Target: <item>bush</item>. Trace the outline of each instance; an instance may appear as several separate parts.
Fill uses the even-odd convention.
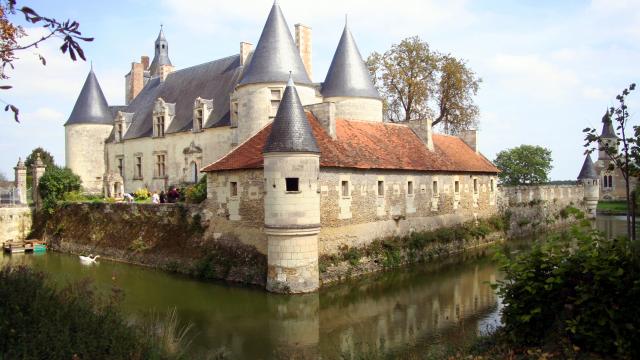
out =
[[[149,199],[151,195],[148,189],[144,188],[139,188],[141,189],[136,190],[134,194],[134,196],[135,200],[139,201],[143,201]]]
[[[49,166],[39,181],[39,190],[43,203],[43,209],[52,214],[59,201],[64,200],[65,194],[72,192],[79,192],[81,185],[81,181],[80,177],[67,168],[61,168],[53,166]]]
[[[187,202],[192,203],[200,203],[206,199],[207,195],[207,177],[204,175],[196,185],[188,186],[184,191],[184,195]]]
[[[505,254],[499,255],[502,261],[501,269],[505,272],[505,280],[498,283],[498,291],[504,302],[503,317],[504,329],[513,343],[526,346],[541,345],[547,340],[557,342],[558,336],[565,337],[584,350],[623,357],[638,358],[640,354],[640,342],[636,341],[640,334],[640,309],[637,305],[637,300],[640,296],[640,262],[635,244],[625,239],[608,240],[584,227],[574,227],[571,231],[549,239],[546,243],[534,245],[530,252],[510,260]]]

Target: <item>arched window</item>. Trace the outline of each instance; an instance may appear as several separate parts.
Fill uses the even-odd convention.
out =
[[[197,162],[191,162],[190,166],[191,180],[193,183],[197,183],[198,181],[198,167],[196,163]]]
[[[610,175],[608,175],[608,184],[609,188],[612,188],[613,187],[612,176]]]
[[[608,186],[607,175],[604,175],[603,178],[603,188],[607,188]]]

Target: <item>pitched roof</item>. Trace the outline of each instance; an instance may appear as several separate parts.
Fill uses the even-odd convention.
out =
[[[224,126],[230,123],[230,103],[229,95],[237,84],[241,71],[239,55],[229,57],[175,71],[169,74],[163,82],[157,77],[151,78],[142,90],[123,111],[134,114],[130,127],[126,134],[125,139],[139,138],[152,135],[152,114],[155,101],[160,97],[167,103],[175,105],[175,115],[166,132],[167,134],[191,130],[193,123],[193,105],[196,98],[213,99],[213,110],[205,123],[205,128]]]
[[[597,174],[595,169],[594,164],[589,154],[587,154],[584,161],[583,165],[577,178],[578,180],[589,179],[597,179],[599,178]]]
[[[370,78],[369,72],[364,62],[353,37],[346,24],[333,58],[321,91],[322,95],[326,97],[340,96],[380,98],[378,91],[373,85]]]
[[[273,122],[272,129],[266,141],[264,148],[264,153],[277,152],[303,152],[318,153],[319,151],[317,143],[295,87],[292,78],[290,78],[286,87],[275,117]]]
[[[283,14],[277,3],[274,3],[268,17],[259,40],[250,61],[243,74],[240,84],[245,84],[275,82],[287,82],[290,72],[292,72],[295,83],[299,83],[310,84],[311,82],[306,71]]]
[[[113,124],[113,117],[98,81],[92,68],[87,77],[80,93],[77,99],[73,109],[65,125],[78,124]]]
[[[613,127],[612,121],[608,112],[602,117],[603,127],[601,133],[601,137],[606,138],[613,138],[617,139],[618,138]]]
[[[357,121],[336,119],[337,136],[335,140],[330,137],[311,113],[306,114],[320,149],[320,166],[346,168],[450,172],[496,173],[500,171],[483,156],[475,152],[458,137],[434,134],[435,151],[429,151],[417,135],[406,125]],[[204,168],[202,172],[245,169],[257,169],[263,167],[263,159],[262,150],[272,128],[270,124],[218,161]]]

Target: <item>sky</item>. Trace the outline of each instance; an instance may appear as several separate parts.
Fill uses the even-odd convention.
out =
[[[416,0],[375,1],[367,0],[326,0],[320,1],[278,0],[293,34],[293,25],[301,22],[313,28],[313,81],[323,81],[343,28],[345,15],[364,59],[373,51],[383,52],[406,37],[418,35],[434,50],[464,59],[483,82],[475,100],[480,109],[479,149],[490,160],[500,151],[524,144],[545,146],[552,151],[553,167],[550,176],[553,180],[575,179],[583,162],[583,127],[598,127],[606,108],[615,104],[615,96],[631,83],[638,81],[640,58],[640,1],[610,0],[577,1],[531,0],[514,1]],[[140,0],[99,2],[66,0],[54,1],[18,1],[45,16],[79,21],[83,36],[95,37],[94,42],[81,44],[89,61],[73,62],[59,51],[60,39],[54,39],[35,49],[23,51],[8,74],[12,78],[2,83],[12,85],[13,89],[0,91],[0,100],[20,107],[20,123],[13,122],[11,113],[0,112],[3,129],[0,133],[0,171],[11,180],[18,157],[25,157],[40,145],[51,152],[57,164],[64,165],[64,123],[70,114],[90,67],[90,60],[110,106],[124,104],[124,77],[133,61],[139,61],[141,55],[153,56],[153,44],[162,23],[169,46],[170,57],[175,68],[183,68],[238,53],[241,40],[256,44],[272,4],[272,0],[164,0],[150,1]],[[628,97],[633,126],[638,123],[637,114],[640,108],[640,91]],[[31,37],[42,34],[42,29],[30,27],[15,16],[16,21],[23,24]],[[47,65],[42,67],[37,54],[47,58]]]

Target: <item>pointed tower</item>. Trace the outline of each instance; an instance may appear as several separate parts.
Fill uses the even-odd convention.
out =
[[[80,176],[84,190],[90,193],[100,193],[102,189],[102,179],[105,169],[105,139],[109,136],[113,126],[113,118],[104,95],[92,68],[87,77],[73,109],[65,125],[65,162],[67,167]]]
[[[318,234],[320,230],[320,198],[318,187],[320,151],[292,79],[290,79],[286,87],[269,136],[263,150],[264,162],[265,194],[264,200],[265,228],[268,245],[268,258],[267,291],[283,293],[300,293],[316,291],[319,286],[318,255]]]
[[[336,102],[336,117],[340,118],[375,121],[382,121],[382,101],[378,92],[371,81],[368,69],[359,51],[356,43],[346,23],[343,32],[333,58],[321,91],[325,102]]]
[[[171,71],[166,72],[167,68],[172,71],[173,67],[171,62],[169,58],[168,43],[165,37],[162,26],[155,42],[154,57],[149,68],[150,74],[153,78],[153,76],[161,75],[165,72],[167,73]]]
[[[584,199],[588,217],[595,218],[596,214],[596,209],[599,198],[599,186],[598,182],[599,177],[597,173],[593,162],[589,154],[587,154],[580,172],[578,176],[578,182],[582,184],[584,188]]]
[[[601,133],[601,136],[604,140],[601,142],[602,146],[600,146],[598,160],[609,160],[609,157],[606,153],[604,149],[605,145],[612,147],[617,150],[617,142],[618,138],[615,132],[612,121],[608,112],[608,110],[603,117],[602,120],[603,125]]]
[[[232,114],[238,113],[232,116],[232,127],[237,125],[237,143],[244,141],[262,128],[274,118],[283,95],[285,86],[291,73],[300,98],[303,105],[320,102],[321,99],[307,73],[284,16],[278,4],[274,2],[259,40],[249,62],[246,66],[239,83],[231,98]],[[237,118],[235,122],[233,116]]]

